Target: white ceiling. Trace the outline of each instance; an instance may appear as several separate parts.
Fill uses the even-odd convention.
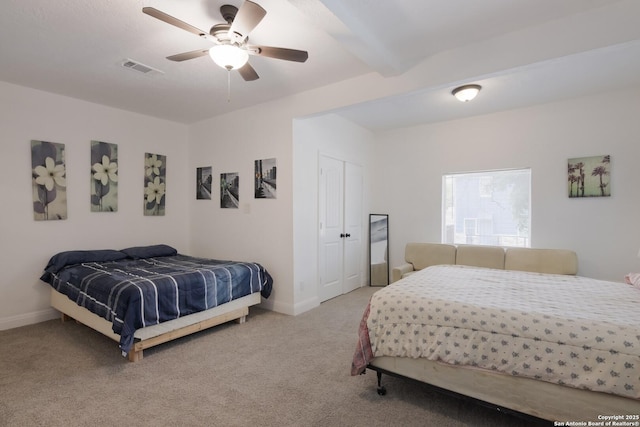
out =
[[[519,31],[553,22],[566,22],[564,38],[572,37],[572,25],[584,13],[609,12],[613,9],[629,18],[617,23],[610,41],[582,36],[575,53],[559,56],[550,45],[547,53],[535,51],[539,60],[526,66],[507,66],[487,74],[475,75],[472,80],[484,87],[476,101],[457,107],[449,93],[457,78],[424,87],[405,94],[340,110],[340,114],[371,129],[385,129],[490,112],[632,85],[640,85],[640,30],[640,2],[629,0],[254,0],[268,11],[265,18],[250,35],[251,44],[308,50],[310,59],[304,64],[254,56],[249,60],[261,79],[247,83],[234,71],[230,77],[230,103],[228,99],[227,72],[205,57],[182,62],[168,61],[166,56],[211,46],[210,42],[142,13],[142,7],[151,6],[203,30],[223,21],[218,9],[223,3],[240,7],[243,0],[3,0],[0,9],[0,80],[182,123],[191,123],[260,103],[373,72],[389,80],[408,74],[425,62],[446,53],[482,42],[491,43]],[[128,58],[163,72],[147,76],[120,66]]]
[[[508,69],[493,74],[475,77],[473,83],[482,85],[482,91],[474,101],[462,104],[451,95],[452,88],[457,86],[449,83],[422,90],[343,108],[337,111],[340,115],[368,129],[378,131],[462,118],[593,94],[606,91],[640,86],[640,41],[634,41],[544,61],[530,65]]]

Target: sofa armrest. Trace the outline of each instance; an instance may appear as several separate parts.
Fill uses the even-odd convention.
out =
[[[392,269],[392,283],[397,281],[401,279],[404,274],[414,271],[414,267],[413,264],[409,263],[405,263]]]

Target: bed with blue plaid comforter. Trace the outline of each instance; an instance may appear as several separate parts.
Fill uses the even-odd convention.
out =
[[[139,258],[117,255],[119,251],[75,251],[80,257],[66,257],[63,263],[54,259],[70,252],[59,254],[52,258],[41,279],[79,305],[111,322],[113,331],[120,336],[120,349],[127,354],[134,343],[134,333],[138,329],[209,309],[259,291],[267,299],[271,292],[273,280],[267,271],[258,263],[225,261],[192,257],[180,254]],[[93,261],[74,263],[81,259]],[[100,256],[86,256],[99,252]],[[102,256],[108,252],[110,256]]]

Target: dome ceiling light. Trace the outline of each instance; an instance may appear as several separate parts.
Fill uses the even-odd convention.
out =
[[[481,89],[481,86],[476,84],[470,84],[464,85],[456,88],[452,91],[452,95],[454,95],[459,101],[463,102],[467,102],[473,100],[477,95]]]

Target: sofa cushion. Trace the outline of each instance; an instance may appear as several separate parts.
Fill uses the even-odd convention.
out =
[[[407,243],[405,250],[405,260],[413,265],[415,270],[420,270],[433,265],[441,265],[443,264],[454,265],[456,261],[456,246],[447,244],[431,243]]]
[[[574,275],[578,273],[577,256],[574,251],[558,249],[549,249],[515,248],[511,247],[506,249],[505,258],[505,269],[510,270],[529,271],[542,273]]]
[[[505,269],[505,252],[504,247],[492,246],[457,245],[456,264],[462,265],[498,269]]]

